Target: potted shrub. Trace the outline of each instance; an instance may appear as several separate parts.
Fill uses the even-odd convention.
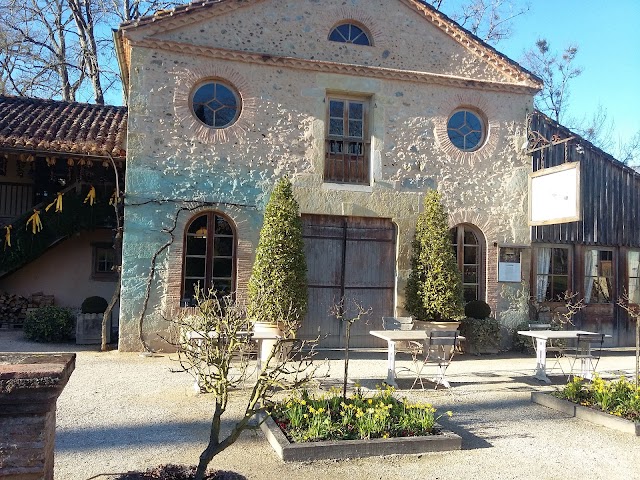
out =
[[[456,329],[459,324],[458,319],[463,315],[462,281],[452,249],[446,213],[441,203],[441,196],[437,191],[433,190],[426,193],[424,200],[424,208],[418,217],[414,239],[412,243],[411,268],[405,291],[406,299],[405,308],[415,320],[415,328],[428,330],[437,329]]]
[[[498,353],[500,342],[500,324],[495,318],[491,317],[491,308],[487,303],[481,300],[476,300],[467,303],[465,306],[465,318],[461,321],[460,330],[462,335],[466,337],[465,344],[465,351],[476,354],[485,353]]]
[[[102,323],[103,315],[107,308],[108,304],[107,300],[99,296],[87,297],[82,303],[81,308],[81,313],[77,315],[76,324],[76,344],[101,344],[102,340]],[[111,326],[108,324],[106,342],[110,343],[110,332]]]
[[[247,314],[256,332],[263,332],[267,335],[279,335],[285,338],[294,338],[297,331],[306,313],[307,305],[307,271],[302,234],[302,223],[299,213],[299,206],[293,196],[292,186],[288,178],[283,178],[276,185],[265,208],[264,220],[256,252],[256,256],[248,286],[248,297]],[[267,359],[275,342],[263,341],[261,357]]]

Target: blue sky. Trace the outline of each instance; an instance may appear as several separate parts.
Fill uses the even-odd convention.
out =
[[[606,2],[591,0],[536,0],[529,2],[530,10],[525,16],[518,17],[513,24],[513,37],[500,42],[495,46],[500,52],[521,63],[524,51],[532,47],[538,38],[547,38],[553,50],[561,51],[570,44],[576,44],[580,50],[574,63],[583,68],[583,73],[571,82],[570,116],[580,118],[597,110],[598,104],[602,104],[615,122],[614,134],[627,141],[640,127],[640,0],[610,0]],[[461,0],[444,0],[443,10],[448,14],[444,6],[448,1],[452,7]]]

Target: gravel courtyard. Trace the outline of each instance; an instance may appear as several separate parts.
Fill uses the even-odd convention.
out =
[[[237,472],[249,479],[279,480],[288,479],[456,479],[560,479],[583,478],[640,479],[640,438],[581,421],[530,402],[530,392],[553,390],[554,386],[542,385],[531,377],[535,361],[533,356],[504,354],[478,357],[467,355],[458,356],[448,371],[452,389],[399,392],[410,399],[432,402],[440,411],[453,410],[454,417],[441,419],[442,425],[463,437],[463,450],[454,452],[294,464],[282,463],[259,431],[246,431],[238,442],[214,459],[212,468]],[[58,401],[55,461],[55,480],[113,479],[117,473],[138,469],[142,470],[164,463],[195,464],[207,439],[212,402],[210,396],[194,394],[192,377],[175,371],[178,367],[172,355],[144,356],[134,353],[98,352],[96,348],[79,348],[74,345],[48,345],[25,342],[20,331],[0,330],[0,352],[37,351],[77,351],[76,369]],[[351,352],[350,377],[366,388],[374,388],[386,375],[386,351]],[[601,359],[598,369],[604,377],[614,378],[633,371],[635,360],[632,349],[610,351]],[[331,377],[325,384],[340,385],[343,365],[340,352],[321,352],[319,357],[329,356]],[[237,415],[243,406],[242,398],[233,401],[231,415]]]

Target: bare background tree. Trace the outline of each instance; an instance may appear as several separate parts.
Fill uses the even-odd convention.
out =
[[[575,61],[580,49],[577,45],[569,45],[560,52],[552,50],[550,43],[545,39],[539,39],[534,47],[526,51],[522,61],[523,65],[542,79],[544,83],[543,89],[535,98],[536,108],[581,136],[599,148],[611,154],[617,159],[626,164],[636,167],[640,164],[640,131],[636,132],[627,142],[615,137],[615,122],[609,115],[606,107],[600,104],[596,105],[592,113],[581,118],[569,116],[571,82],[583,73],[582,67],[578,66]]]
[[[512,36],[512,23],[515,18],[526,14],[530,8],[529,4],[512,0],[471,0],[461,3],[459,7],[455,8],[450,0],[431,0],[427,2],[449,16],[459,24],[484,41],[493,45]]]
[[[116,66],[111,30],[121,22],[130,21],[166,8],[171,8],[184,2],[126,0],[0,0],[0,93],[47,98],[60,98],[66,101],[88,101],[104,105],[106,92],[121,88]]]

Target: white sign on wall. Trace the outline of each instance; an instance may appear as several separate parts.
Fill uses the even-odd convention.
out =
[[[521,282],[521,248],[513,247],[500,247],[499,251],[498,272],[498,282]]]
[[[572,222],[581,220],[580,211],[580,162],[573,162],[554,167],[542,169],[529,175],[529,225],[545,225]]]

